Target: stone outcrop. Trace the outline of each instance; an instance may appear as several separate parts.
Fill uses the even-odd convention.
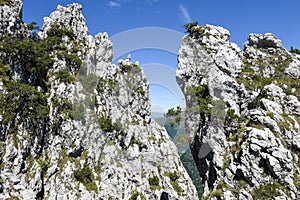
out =
[[[22,1],[20,0],[9,0],[7,1],[3,1],[2,6],[0,3],[0,36],[3,36],[4,34],[15,35],[20,35],[23,33],[24,29],[24,24],[22,20]]]
[[[130,57],[119,62],[119,66],[112,65],[112,45],[106,33],[100,33],[94,38],[88,34],[88,30],[79,4],[72,4],[65,7],[60,6],[46,19],[42,30],[39,34],[40,38],[46,39],[52,27],[59,26],[72,31],[74,35],[68,32],[62,39],[65,50],[75,52],[82,62],[79,66],[68,60],[75,58],[69,56],[61,57],[62,53],[53,51],[54,63],[47,71],[49,79],[45,96],[45,107],[49,108],[49,113],[36,121],[25,114],[17,114],[15,119],[1,126],[0,199],[158,199],[163,198],[174,199],[197,199],[197,192],[181,162],[175,146],[164,129],[150,118],[149,86],[142,69],[137,65],[132,63]],[[11,15],[10,24],[7,28],[1,28],[2,33],[18,33],[19,24],[22,24],[19,12],[22,6],[21,1],[15,1],[14,5],[7,5],[0,7],[1,11],[17,10],[18,15]],[[16,79],[22,80],[22,70]],[[33,112],[34,107],[29,107],[29,113]],[[14,69],[13,63],[9,63],[11,68]],[[38,86],[36,90],[42,90]],[[31,95],[39,95],[38,92]]]
[[[196,26],[191,29],[191,33],[183,38],[178,58],[177,80],[187,99],[186,125],[187,131],[190,135],[190,145],[203,183],[205,199],[300,199],[300,181],[299,142],[300,132],[299,125],[300,121],[299,104],[300,93],[299,84],[299,55],[292,54],[282,47],[281,41],[272,34],[251,34],[245,44],[243,52],[237,45],[229,41],[229,32],[223,28],[209,25],[204,26]]]

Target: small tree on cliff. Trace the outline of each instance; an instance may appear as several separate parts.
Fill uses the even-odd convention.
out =
[[[196,26],[198,26],[198,21],[194,21],[196,22],[191,22],[184,25],[184,29],[185,28],[187,33],[191,33],[192,32],[192,28]]]

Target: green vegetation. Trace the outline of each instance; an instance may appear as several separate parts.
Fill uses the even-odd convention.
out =
[[[65,149],[62,149],[60,154],[60,158],[58,162],[58,166],[60,171],[62,171],[64,168],[66,163],[70,160],[71,160],[71,156],[70,158]]]
[[[179,116],[178,115],[175,119],[175,123],[179,124],[180,123],[182,118]]]
[[[74,171],[73,176],[74,174],[75,179],[80,182],[85,186],[87,190],[92,191],[93,191],[97,192],[98,190],[97,186],[94,182],[94,176],[91,170],[88,166],[85,166],[85,167],[79,170]]]
[[[181,194],[183,191],[181,187],[179,185],[177,180],[179,179],[180,175],[175,171],[176,172],[171,173],[173,172],[165,172],[164,175],[170,178],[170,181],[173,188],[177,193],[178,195],[182,195]]]
[[[78,50],[74,48],[70,49],[64,46],[63,37],[68,36],[74,44],[74,34],[72,31],[65,28],[62,25],[54,24],[47,32],[48,37],[46,39],[42,39],[35,35],[31,37],[27,38],[21,38],[13,36],[5,36],[1,38],[0,49],[1,52],[5,52],[6,59],[1,58],[7,62],[3,64],[19,63],[22,67],[22,75],[25,77],[21,80],[23,84],[24,83],[29,83],[32,85],[41,87],[45,90],[47,90],[48,70],[52,65],[53,67],[54,59],[56,56],[61,59],[66,61],[68,67],[72,67],[76,62],[76,67],[80,66],[81,62],[77,55]],[[37,29],[34,22],[28,25],[30,29]]]
[[[170,123],[171,128],[172,126],[173,128],[175,124],[172,120]]]
[[[170,125],[172,129],[176,123],[176,125],[180,124],[182,118],[180,118],[182,117],[177,115],[180,115],[182,112],[182,108],[181,110],[180,106],[176,106],[178,107],[176,109],[172,108],[168,110],[168,112],[164,115],[165,117],[170,119],[169,121],[169,125]]]
[[[47,119],[49,113],[49,109],[47,103],[47,96],[41,91],[37,88],[31,85],[13,81],[9,81],[6,85],[7,93],[3,94],[0,99],[0,112],[2,113],[3,119],[2,123],[6,126],[11,123],[16,124],[17,119],[19,123],[22,122],[28,122],[35,127],[39,127],[39,125],[43,120]],[[8,133],[12,133],[14,131],[12,126],[12,129],[8,130]],[[31,130],[32,131],[34,132],[36,130]],[[31,127],[27,127],[30,129]]]
[[[296,115],[294,115],[294,117],[297,123],[300,124],[300,116]]]
[[[47,82],[48,78],[47,76],[48,68],[53,65],[54,62],[50,55],[50,50],[45,46],[44,42],[40,41],[36,41],[30,38],[21,39],[17,37],[13,36],[3,36],[0,45],[0,52],[5,52],[5,54],[8,59],[4,57],[0,59],[7,62],[3,64],[19,63],[22,67],[22,78],[21,82],[25,84],[29,84],[35,86],[39,86],[43,88],[41,89],[47,90]]]
[[[6,152],[6,148],[4,148],[5,146],[1,141],[0,143],[1,147],[0,148],[0,170],[2,171],[4,168],[4,163],[3,160],[4,162],[4,157]]]
[[[39,164],[41,169],[41,173],[45,176],[46,175],[47,171],[50,167],[50,165],[49,161],[40,161]]]
[[[299,54],[300,56],[300,50],[296,48],[291,47],[290,49],[290,53],[292,53]]]
[[[210,196],[211,198],[218,197],[222,197],[224,193],[222,190],[223,189],[216,189],[218,190],[213,190],[215,191],[211,192]]]
[[[179,105],[178,107],[177,105],[177,108],[176,109],[172,108],[168,110],[168,112],[164,115],[167,117],[177,116],[177,115],[181,114],[182,110]]]
[[[6,65],[1,62],[0,63],[0,76],[1,80],[5,85],[10,79],[10,68],[9,64],[6,64]]]
[[[154,177],[150,177],[148,180],[149,184],[150,184],[150,188],[151,190],[155,190],[158,189],[158,191],[161,187],[159,185],[159,178],[156,176],[152,176]]]
[[[63,24],[61,22],[60,24],[56,23],[57,24],[53,24],[51,28],[47,31],[47,35],[48,37],[61,38],[65,36],[69,37],[72,40],[76,39],[74,37],[75,35],[73,31],[65,28],[62,28]]]
[[[251,108],[256,108],[260,107],[260,103],[261,99],[266,98],[268,97],[267,92],[264,90],[262,90],[256,98],[250,105]]]
[[[192,27],[191,29],[191,33],[192,35],[197,37],[198,38],[202,36],[207,36],[207,37],[211,34],[207,33],[205,35],[205,27],[201,26],[195,26],[197,27]]]
[[[136,137],[132,137],[134,138],[131,138],[130,145],[133,146],[135,144],[139,146],[142,145],[142,142],[138,139]]]
[[[226,158],[223,165],[222,171],[225,172],[226,169],[229,168],[231,161],[231,159],[230,158]]]
[[[202,26],[199,26],[198,22],[196,21],[197,22],[193,22],[185,24],[184,27],[185,28],[187,33],[189,33],[192,37],[197,38],[204,37],[202,36],[208,37],[212,34],[209,34],[211,33],[205,32],[206,28]]]
[[[203,192],[202,184],[198,169],[197,168],[197,167],[194,160],[190,149],[188,149],[185,153],[180,156],[181,161],[184,166],[184,167],[187,171],[193,182],[196,188],[198,195],[199,199],[202,196]]]
[[[141,193],[139,193],[139,192],[135,190],[134,192],[133,190],[132,196],[128,199],[131,200],[137,200],[138,198],[139,196],[141,200],[146,200],[145,196]]]
[[[4,86],[7,91],[0,99],[0,111],[3,116],[3,124],[10,129],[6,131],[9,133],[13,133],[15,128],[21,123],[29,123],[28,130],[34,134],[37,130],[33,130],[32,127],[41,127],[37,124],[44,124],[47,120],[49,112],[49,107],[47,103],[48,93],[50,84],[48,80],[51,74],[47,71],[53,66],[55,57],[65,60],[67,64],[66,68],[78,68],[81,62],[77,55],[78,50],[75,48],[69,49],[65,46],[62,38],[66,36],[69,38],[71,43],[76,44],[73,32],[65,28],[61,25],[56,24],[47,32],[48,37],[44,39],[39,37],[35,32],[32,31],[29,38],[12,36],[3,36],[0,41],[0,55],[0,78],[3,82]],[[13,66],[19,66],[18,70],[22,72],[22,77],[13,79],[9,76],[16,73],[9,70]],[[69,73],[66,69],[58,73],[59,76],[63,81],[70,80]],[[34,22],[28,25],[28,27],[31,31],[39,29]],[[6,126],[10,123],[15,124],[12,126]],[[54,105],[60,105],[58,100]]]
[[[174,139],[176,136],[178,132],[178,131],[182,131],[179,129],[181,129],[180,125],[174,122],[174,117],[166,117],[161,119],[163,120],[160,122],[159,122],[161,126],[164,126],[168,133],[170,137],[174,140]]]
[[[300,191],[300,174],[299,176],[297,172],[295,173],[294,174],[293,181],[298,191]]]
[[[266,126],[259,122],[250,121],[252,122],[248,125],[250,126],[257,129],[262,130],[263,130],[267,127]]]
[[[198,23],[196,20],[195,22],[191,22],[184,25],[184,29],[185,28],[187,33],[191,33],[192,32],[192,28],[196,27],[197,25],[198,27]]]
[[[111,132],[115,130],[115,131],[122,132],[122,125],[118,121],[114,123],[112,123],[112,119],[109,117],[101,116],[98,121],[101,129],[106,132]]]
[[[139,72],[141,70],[139,66],[135,64],[130,64],[132,65],[121,65],[119,66],[122,72]]]
[[[36,22],[32,22],[29,24],[27,24],[27,28],[31,31],[38,30],[40,30],[39,25],[38,27]]]
[[[113,92],[118,83],[117,81],[113,80],[108,80],[104,79],[101,77],[100,77],[96,88],[97,92],[102,93],[105,91],[106,88],[109,92]]]
[[[284,132],[286,130],[291,130],[291,127],[288,121],[283,121],[285,122],[277,122],[277,124],[282,132]]]
[[[224,182],[224,180],[220,180],[215,190],[214,191],[210,190],[210,192],[209,196],[208,196],[204,199],[209,199],[214,198],[221,199],[219,198],[223,197],[224,193],[223,189],[229,189],[234,192],[235,192],[235,188],[231,188],[229,185]]]
[[[138,198],[139,194],[139,192],[138,191],[134,191],[131,197],[130,196],[130,200],[136,200]]]
[[[231,119],[238,119],[239,117],[240,116],[236,115],[234,110],[232,109],[228,109],[227,112],[227,116]]]
[[[226,115],[225,109],[226,107],[225,102],[222,100],[214,100],[210,103],[212,103],[211,114],[210,112],[211,116],[212,117],[218,120],[222,120],[223,121]]]
[[[281,86],[284,91],[287,95],[292,95],[296,96],[299,100],[300,96],[300,89],[299,80],[297,79],[295,79],[289,76],[285,76],[285,77],[276,80],[279,86]],[[296,90],[292,92],[293,89],[295,89]]]
[[[159,185],[159,178],[156,176],[152,177],[151,176],[148,180],[150,185],[156,186],[154,185]]]
[[[198,111],[201,114],[206,114],[211,113],[211,108],[209,108],[209,104],[213,103],[212,102],[212,99],[210,95],[209,96],[209,91],[207,85],[201,85],[197,86],[191,86],[186,88],[186,95],[190,97],[198,102],[198,105],[194,108],[190,108],[190,109]]]
[[[9,6],[13,6],[14,5],[12,1],[10,0],[0,0],[0,6],[8,5]]]
[[[51,100],[53,105],[56,109],[56,115],[61,116],[54,122],[56,123],[52,124],[52,128],[53,130],[57,130],[61,122],[61,118],[66,120],[68,119],[72,119],[72,111],[73,113],[72,107],[72,103],[66,98],[59,98],[56,96],[55,96],[51,98]]]
[[[279,191],[280,189],[288,195],[289,195],[289,190],[280,184],[276,182],[274,183],[270,183],[265,185],[261,185],[259,188],[253,190],[252,193],[251,193],[255,200],[256,199],[271,199],[273,198],[281,195]]]
[[[263,58],[258,58],[253,60],[244,58],[242,72],[237,79],[240,84],[243,83],[247,90],[253,91],[257,92],[263,90],[263,87],[272,83],[276,80],[276,84],[282,87],[286,94],[292,94],[300,98],[300,89],[298,81],[292,77],[285,74],[285,70],[289,65],[292,61],[292,57],[288,53],[284,54],[280,53],[271,53],[266,49],[260,48],[256,50],[268,55]],[[268,76],[270,77],[263,77],[264,72],[267,67],[269,68],[271,67],[275,69],[275,73]],[[296,89],[296,92],[292,93],[292,88]]]
[[[74,75],[71,75],[71,74],[70,70],[69,70],[65,68],[64,68],[62,69],[61,69],[55,74],[57,79],[58,79],[62,82],[67,83],[74,83],[76,79]]]
[[[241,147],[244,141],[244,136],[245,138],[244,132],[246,127],[249,125],[250,121],[249,119],[244,119],[243,117],[239,117],[241,118],[238,118],[239,126],[234,130],[233,131],[226,134],[227,135],[226,138],[227,141],[235,142],[232,146],[230,150],[232,154],[237,153],[239,153],[241,151]]]
[[[269,111],[267,112],[267,116],[268,116],[272,119],[274,119],[274,113],[273,113]]]
[[[220,180],[217,186],[217,189],[222,189],[227,188],[225,189],[229,188],[229,185],[225,183],[225,181],[224,180]]]
[[[82,63],[81,59],[77,56],[77,54],[79,50],[79,45],[77,41],[76,40],[75,35],[73,31],[65,28],[64,29],[63,24],[54,24],[47,32],[48,39],[47,37],[46,41],[46,45],[53,51],[55,51],[55,55],[60,59],[65,61],[67,66],[71,69],[72,68],[73,68],[78,70]],[[64,37],[67,37],[72,43],[72,48],[70,49],[63,45],[61,45],[66,43],[63,40]]]
[[[106,132],[112,132],[114,129],[112,122],[112,119],[109,117],[107,117],[101,116],[99,120],[99,124],[101,129]]]
[[[271,83],[276,79],[276,80],[280,79],[284,79],[286,76],[284,73],[285,68],[289,65],[292,60],[291,56],[287,54],[286,55],[282,55],[277,53],[270,55],[266,58],[262,59],[263,58],[258,58],[250,62],[248,59],[244,58],[243,63],[243,70],[238,80],[244,83],[246,88],[250,90],[255,90],[264,88],[262,87]],[[269,66],[270,67],[274,67],[275,71],[275,74],[271,77],[263,77],[263,73],[264,69]],[[264,53],[270,54],[267,50],[263,49],[258,49]],[[254,66],[259,69],[255,73],[253,66]]]
[[[26,163],[28,166],[28,170],[26,172],[25,177],[25,181],[28,182],[33,178],[34,178],[35,173],[31,173],[33,172],[30,170],[34,164],[35,162],[34,158],[33,158],[32,154],[29,154],[27,158],[26,159]]]
[[[145,89],[144,91],[142,87],[138,87],[136,91],[138,93],[142,95],[143,97],[146,93]]]

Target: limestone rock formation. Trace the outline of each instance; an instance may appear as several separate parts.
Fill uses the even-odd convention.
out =
[[[8,0],[6,1],[1,1],[0,6],[0,36],[2,36],[5,34],[13,34],[17,35],[22,34],[22,33],[24,29],[24,25],[22,21],[22,1],[20,0]]]
[[[42,30],[39,34],[40,43],[35,44],[33,40],[25,38],[21,41],[19,46],[13,46],[17,51],[20,46],[27,45],[30,55],[44,55],[43,59],[35,58],[30,58],[34,65],[24,62],[28,57],[21,57],[23,62],[17,62],[19,57],[12,57],[15,52],[1,52],[1,80],[4,85],[0,103],[2,115],[0,158],[0,199],[152,199],[159,199],[162,195],[170,199],[197,199],[197,192],[181,162],[175,146],[164,129],[150,118],[150,107],[148,87],[148,83],[142,69],[128,58],[120,62],[118,67],[112,64],[112,45],[106,33],[100,33],[94,38],[88,34],[88,30],[79,4],[72,4],[65,7],[60,6],[46,19]],[[0,33],[18,34],[22,24],[20,11],[23,3],[16,0],[10,5],[1,5],[0,11],[9,15],[10,19],[1,17],[0,21],[8,20],[8,26],[2,27]],[[44,50],[42,54],[35,52],[36,48]]]
[[[217,199],[300,199],[300,164],[299,160],[300,154],[299,144],[300,132],[299,125],[300,121],[299,104],[300,93],[299,82],[299,74],[300,64],[299,55],[292,54],[282,47],[281,41],[272,34],[251,34],[245,44],[244,51],[241,51],[237,45],[229,41],[229,32],[223,28],[209,25],[204,26],[194,26],[189,34],[183,38],[178,58],[177,80],[187,99],[186,124],[187,131],[190,135],[192,153],[202,179],[204,190],[204,198]]]

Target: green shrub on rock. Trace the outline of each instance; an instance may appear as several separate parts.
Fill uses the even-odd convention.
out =
[[[112,119],[108,117],[101,116],[99,120],[99,124],[101,129],[106,132],[112,132],[113,130],[113,128]]]
[[[94,182],[94,176],[91,170],[88,166],[86,166],[81,169],[74,171],[73,176],[74,174],[75,179],[83,184],[87,189],[87,190],[91,191],[92,190],[96,192],[98,191],[96,184]]]
[[[198,22],[196,20],[195,22],[191,22],[184,25],[184,29],[185,28],[187,33],[191,33],[193,27],[194,27],[198,26]]]
[[[291,47],[290,52],[292,53],[299,54],[300,56],[300,49],[295,48]]]
[[[156,176],[152,177],[151,177],[148,179],[150,186],[158,186],[159,184],[159,178]]]
[[[58,79],[63,82],[66,83],[74,83],[76,79],[74,75],[72,75],[70,71],[68,69],[64,68],[62,69],[60,69],[56,74],[57,79]]]
[[[166,112],[166,117],[170,117],[179,115],[180,113],[181,115],[182,110],[178,105],[176,109],[173,108],[169,109],[167,113]]]

